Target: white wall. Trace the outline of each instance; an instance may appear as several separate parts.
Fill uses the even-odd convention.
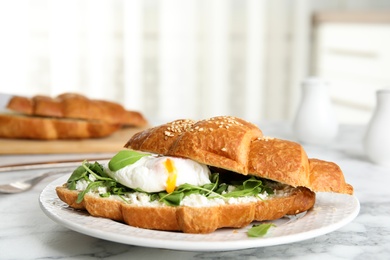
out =
[[[372,8],[389,8],[390,1],[366,1],[254,0],[144,0],[114,0],[110,1],[102,0],[0,0],[0,91],[26,95],[44,94],[55,95],[65,91],[76,91],[94,98],[103,98],[120,102],[130,109],[142,110],[150,119],[167,120],[179,117],[200,118],[223,114],[237,115],[253,121],[266,120],[290,120],[295,113],[300,97],[300,81],[311,73],[311,39],[312,35],[311,18],[313,11],[326,10],[350,10]]]

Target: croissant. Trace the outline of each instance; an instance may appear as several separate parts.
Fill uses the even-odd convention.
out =
[[[302,146],[294,142],[264,136],[262,132],[257,126],[242,119],[228,116],[229,117],[216,117],[199,121],[187,120],[178,120],[142,131],[132,136],[123,147],[133,151],[138,151],[151,154],[157,158],[174,158],[195,161],[212,169],[227,179],[254,178],[261,180],[272,187],[275,193],[264,198],[253,200],[253,197],[215,204],[180,204],[175,206],[155,203],[136,203],[129,199],[121,200],[114,196],[103,198],[98,195],[96,191],[87,192],[82,201],[76,200],[82,190],[70,189],[68,183],[56,188],[59,198],[73,208],[86,210],[93,216],[108,218],[141,228],[171,231],[180,231],[188,233],[209,233],[221,228],[239,228],[244,227],[254,221],[274,220],[287,215],[300,213],[311,209],[315,203],[315,192],[320,191],[353,194],[353,187],[346,183],[341,169],[334,163],[315,159],[309,159]],[[183,175],[189,174],[183,171]]]
[[[0,137],[9,138],[46,140],[61,139],[74,139],[97,138],[109,136],[124,126],[144,127],[149,123],[140,112],[126,110],[118,103],[101,100],[94,100],[78,94],[70,93],[64,93],[54,98],[46,96],[42,96],[38,95],[31,98],[19,96],[13,96],[7,104],[7,108],[10,112],[0,114]]]

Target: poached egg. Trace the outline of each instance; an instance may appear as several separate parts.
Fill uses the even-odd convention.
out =
[[[165,191],[169,193],[173,192],[175,188],[185,183],[200,186],[210,183],[210,169],[205,165],[188,159],[173,157],[160,157],[153,155],[143,157],[134,163],[116,171],[111,171],[106,164],[105,169],[108,175],[115,180],[125,186],[134,189],[140,189],[146,192],[158,192]]]

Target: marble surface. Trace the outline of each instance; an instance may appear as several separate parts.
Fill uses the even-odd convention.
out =
[[[93,259],[97,258],[112,259],[260,259],[368,259],[390,259],[390,169],[375,165],[367,160],[362,147],[362,140],[365,129],[363,126],[350,126],[343,125],[336,140],[326,146],[320,146],[304,145],[309,157],[315,157],[336,162],[342,169],[348,182],[354,186],[356,197],[360,200],[361,208],[359,215],[349,224],[334,232],[312,239],[291,244],[226,252],[191,252],[139,247],[111,242],[87,236],[68,229],[54,222],[45,215],[39,207],[38,198],[40,193],[47,184],[60,176],[52,176],[39,183],[36,187],[25,193],[9,195],[0,194],[0,259]],[[288,124],[264,122],[260,125],[265,135],[294,140],[294,136]],[[50,155],[20,156],[2,155],[0,159],[0,165],[60,158],[64,156]],[[38,174],[41,170],[0,172],[0,183]],[[69,155],[68,158],[87,157],[94,155]]]

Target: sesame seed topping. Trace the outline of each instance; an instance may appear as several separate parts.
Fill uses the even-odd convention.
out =
[[[175,136],[175,132],[176,133],[180,135],[184,132],[189,131],[190,131],[192,127],[195,122],[193,120],[187,119],[183,119],[185,120],[177,120],[172,122],[168,124],[166,129],[164,132],[165,137],[171,137]]]
[[[269,141],[269,140],[273,140],[276,138],[265,136],[263,136],[256,139],[260,140]]]
[[[176,120],[170,123],[166,124],[166,128],[164,132],[164,138],[173,137],[176,135],[181,135],[186,132],[202,132],[209,131],[211,132],[219,128],[229,129],[235,126],[243,126],[244,124],[237,120],[237,118],[230,116],[219,116],[213,117],[208,119],[199,121],[195,121],[190,119],[186,119]],[[201,127],[204,125],[209,127]],[[216,126],[211,126],[212,123]]]
[[[237,119],[233,117],[229,116],[218,116],[220,117],[215,117],[208,120],[206,121],[211,122],[212,122],[216,124],[220,128],[225,127],[223,128],[229,129],[229,127],[231,127],[235,125],[237,126],[241,126],[243,125],[241,122],[237,121]]]
[[[173,137],[174,135],[172,132],[166,131],[165,130],[164,135],[168,137]]]

